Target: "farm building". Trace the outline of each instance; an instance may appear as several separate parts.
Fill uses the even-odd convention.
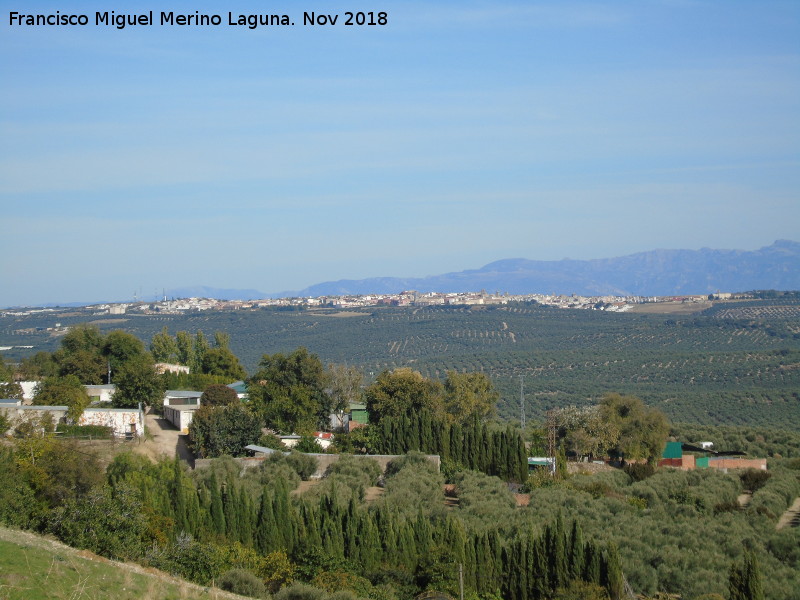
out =
[[[163,402],[163,417],[183,433],[188,433],[188,428],[192,421],[194,412],[200,408],[200,399],[202,392],[197,391],[175,390],[168,390],[165,394]]]
[[[76,425],[84,426],[88,425],[109,427],[115,437],[139,437],[144,434],[144,417],[142,409],[132,408],[85,408]],[[66,422],[67,406],[39,406],[23,405],[18,401],[5,401],[0,403],[0,409],[12,423],[20,420],[39,419],[47,414],[51,415],[54,424]]]
[[[716,452],[710,449],[710,443],[706,442],[700,446],[696,446],[679,442],[667,442],[666,446],[658,465],[688,470],[710,468],[725,470],[732,469],[748,469],[767,470],[766,459],[751,459],[743,458],[744,452]],[[702,456],[696,456],[687,452],[703,454]]]

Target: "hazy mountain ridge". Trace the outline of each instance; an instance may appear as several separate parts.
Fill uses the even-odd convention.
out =
[[[484,290],[523,294],[635,295],[658,296],[704,294],[720,291],[744,291],[756,289],[800,290],[800,243],[787,240],[778,240],[771,245],[753,251],[716,249],[684,250],[659,249],[613,258],[578,260],[541,261],[518,258],[503,259],[489,263],[480,268],[423,277],[378,277],[356,280],[346,279],[315,284],[298,291],[268,293],[253,289],[233,289],[197,286],[168,289],[165,294],[171,298],[204,297],[225,300],[245,300],[299,296],[308,297],[382,293],[387,294],[413,289],[422,292],[463,292]],[[92,304],[74,302],[60,306],[74,306]],[[154,296],[140,299],[151,301],[162,299]]]
[[[386,277],[326,282],[310,286],[298,292],[282,293],[301,296],[383,293],[394,293],[411,289],[420,291],[459,292],[480,290],[508,292],[514,294],[537,293],[594,295],[658,295],[705,294],[718,291],[742,291],[754,289],[772,289],[791,290],[800,289],[800,243],[780,239],[773,244],[755,251],[704,249],[698,250],[656,250],[613,258],[585,260],[538,261],[519,258],[498,260],[477,269],[419,278],[400,278]]]

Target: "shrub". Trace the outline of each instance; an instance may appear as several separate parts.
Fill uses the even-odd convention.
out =
[[[323,600],[327,595],[325,591],[307,584],[296,582],[283,588],[274,596],[275,600]]]
[[[201,585],[207,585],[213,580],[218,578],[225,564],[224,552],[215,544],[197,542],[187,535],[182,535],[173,543],[166,547],[153,547],[146,557],[148,563],[156,568],[192,581]]]
[[[423,468],[432,467],[431,463],[426,457],[426,455],[418,451],[411,451],[405,455],[392,460],[388,464],[386,469],[385,476],[388,478],[392,477],[406,467],[418,465],[422,466]]]
[[[303,453],[299,451],[292,451],[286,458],[287,464],[299,475],[302,480],[306,481],[316,472],[318,464],[317,459],[312,456]]]
[[[272,453],[262,463],[259,470],[259,476],[262,484],[273,482],[282,479],[286,481],[289,489],[294,489],[299,485],[300,477],[295,469],[289,465],[286,455],[279,453]]]
[[[226,385],[214,383],[208,386],[203,393],[200,399],[200,405],[219,406],[225,406],[240,403],[236,391]]]
[[[748,469],[739,475],[743,488],[751,492],[755,492],[764,486],[771,476],[771,473],[755,469]]]
[[[323,448],[315,437],[311,436],[303,436],[294,448],[297,452],[317,454],[324,452]]]
[[[288,449],[278,436],[274,434],[270,433],[265,433],[259,438],[258,443],[259,446],[282,451],[287,451]]]
[[[233,569],[222,575],[218,582],[218,587],[223,590],[231,592],[236,594],[258,598],[265,598],[267,595],[266,587],[262,581],[252,573],[244,569]]]
[[[80,438],[87,437],[106,439],[113,437],[113,432],[112,427],[95,425],[69,425],[61,423],[56,426],[56,431],[63,437],[76,437]]]
[[[375,485],[381,474],[381,468],[375,460],[364,457],[357,457],[346,455],[342,455],[340,459],[330,465],[326,472],[326,477],[335,478],[341,481],[353,489],[369,487]]]
[[[625,465],[624,470],[631,478],[635,482],[642,481],[650,477],[654,474],[656,469],[652,464],[646,463],[629,463]]]

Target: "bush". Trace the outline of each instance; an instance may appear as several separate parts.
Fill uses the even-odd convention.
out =
[[[655,467],[648,463],[629,463],[625,465],[624,470],[631,478],[635,482],[642,481],[652,476],[655,472]]]
[[[207,585],[213,580],[218,578],[225,564],[225,556],[220,547],[213,544],[197,542],[189,536],[182,535],[173,543],[166,547],[153,547],[147,555],[146,559],[149,565],[169,573],[189,580],[201,585]]]
[[[739,475],[743,488],[748,491],[754,492],[762,488],[771,477],[771,473],[755,469],[748,469]]]
[[[302,480],[306,481],[316,472],[318,465],[317,459],[307,454],[297,451],[292,451],[286,458],[287,464],[299,475]]]
[[[217,406],[201,406],[195,413],[189,428],[189,444],[195,454],[201,458],[213,458],[225,455],[238,456],[244,456],[246,452],[244,447],[257,442],[261,434],[260,423],[244,406],[240,405]]]
[[[290,490],[296,488],[299,484],[300,478],[295,468],[289,465],[286,455],[279,453],[272,453],[262,463],[259,470],[260,479],[262,484],[266,484],[281,479],[285,480]]]
[[[303,436],[294,448],[297,452],[316,454],[323,453],[324,451],[322,447],[316,438],[312,436]]]
[[[356,457],[348,455],[342,455],[338,460],[330,465],[327,470],[325,475],[329,478],[335,478],[344,483],[353,489],[364,488],[375,485],[381,474],[381,468],[375,460],[364,457]]]
[[[282,589],[274,596],[275,600],[324,600],[327,595],[325,591],[307,584],[296,582]]]
[[[388,464],[386,469],[385,476],[388,478],[392,477],[403,469],[410,466],[420,466],[423,468],[433,467],[432,466],[426,455],[418,451],[411,451],[405,455],[392,460]]]
[[[218,587],[223,590],[237,594],[257,598],[267,598],[267,593],[266,588],[263,582],[252,573],[244,569],[233,569],[222,575],[218,582]]]
[[[200,401],[200,405],[219,406],[224,406],[238,404],[239,400],[236,391],[226,385],[216,383],[208,386],[202,394]]]
[[[258,445],[264,447],[281,451],[286,451],[289,449],[287,447],[281,440],[277,435],[270,433],[265,433],[260,437],[258,441]]]
[[[63,437],[72,437],[81,438],[88,437],[104,439],[109,439],[113,437],[113,431],[111,427],[94,425],[69,425],[61,423],[56,426],[56,431]]]

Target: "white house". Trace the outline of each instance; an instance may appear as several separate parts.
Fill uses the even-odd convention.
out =
[[[86,392],[89,397],[91,402],[103,403],[111,401],[113,395],[116,390],[116,386],[113,384],[103,384],[101,385],[84,385]]]
[[[78,421],[77,425],[90,425],[110,427],[114,436],[127,438],[140,436],[144,434],[144,416],[143,411],[137,408],[86,408]],[[8,400],[0,403],[0,409],[12,422],[29,418],[38,419],[47,414],[51,415],[54,424],[65,423],[68,406],[40,406],[22,405],[20,401]]]
[[[193,418],[194,412],[200,408],[200,399],[203,392],[187,390],[167,390],[164,397],[163,404],[163,414],[164,418],[177,428],[184,434],[188,433],[188,428]]]

